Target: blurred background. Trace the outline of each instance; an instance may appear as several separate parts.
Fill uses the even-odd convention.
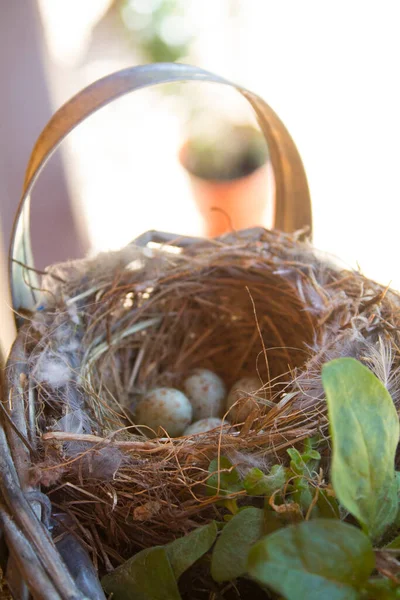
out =
[[[382,283],[400,288],[400,269],[397,258],[400,193],[399,161],[400,115],[398,0],[338,0],[329,3],[316,0],[129,0],[25,0],[24,4],[0,0],[0,224],[0,338],[5,349],[13,337],[4,265],[13,220],[29,155],[35,140],[53,112],[79,90],[100,77],[127,66],[160,61],[176,61],[195,64],[237,82],[262,96],[279,115],[294,139],[302,157],[309,182],[313,206],[314,244]],[[186,134],[202,115],[219,111],[241,121],[251,121],[250,109],[239,95],[220,86],[183,84],[138,92],[121,99],[97,113],[70,135],[60,152],[51,159],[34,194],[32,210],[33,244],[38,267],[102,250],[119,248],[149,228],[196,235],[204,233],[204,223],[193,199],[188,177],[178,159]],[[268,225],[272,216],[266,209],[264,224]]]

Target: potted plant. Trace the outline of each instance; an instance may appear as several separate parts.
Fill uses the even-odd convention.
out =
[[[180,161],[189,176],[196,204],[205,221],[205,234],[210,237],[218,236],[233,229],[241,229],[261,224],[270,225],[266,210],[272,211],[272,195],[271,185],[273,181],[268,159],[268,150],[262,134],[251,125],[212,120],[209,126],[189,136],[180,151]]]

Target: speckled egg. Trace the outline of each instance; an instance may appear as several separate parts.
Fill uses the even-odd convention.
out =
[[[249,394],[255,394],[262,386],[259,379],[254,377],[248,377],[238,380],[232,387],[227,398],[226,405],[226,411],[229,411],[229,417],[232,422],[236,423],[240,423],[244,421],[255,407],[255,400],[249,397]]]
[[[204,433],[216,428],[221,427],[222,424],[228,424],[225,420],[224,423],[221,419],[213,417],[209,418],[205,418],[195,422],[187,427],[184,432],[184,435],[191,435],[200,433]]]
[[[224,402],[226,395],[226,390],[225,385],[221,378],[211,371],[204,369],[195,369],[192,373],[184,382],[184,390],[192,405],[193,409],[193,417],[195,421],[211,417],[218,417],[222,415],[224,406]]]
[[[152,390],[145,395],[137,404],[135,415],[135,421],[137,425],[144,425],[152,429],[156,432],[161,427],[172,437],[180,436],[191,422],[193,414],[193,409],[187,397],[179,390],[172,388],[161,387]]]

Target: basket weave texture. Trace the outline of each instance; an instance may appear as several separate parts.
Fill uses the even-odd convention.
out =
[[[164,543],[215,517],[219,496],[208,496],[204,485],[210,460],[224,454],[243,473],[254,465],[264,468],[285,454],[285,449],[317,433],[326,433],[327,425],[319,368],[326,360],[350,355],[376,367],[378,355],[398,364],[399,296],[360,275],[344,270],[322,257],[297,236],[255,229],[179,249],[179,241],[157,248],[141,248],[132,244],[120,252],[51,267],[43,283],[42,303],[20,331],[7,370],[10,417],[19,433],[18,444],[12,445],[12,456],[25,485],[45,491],[54,509],[68,515],[75,531],[103,568],[110,568],[139,548]],[[253,409],[244,421],[236,424],[227,411],[224,426],[208,433],[170,439],[162,430],[151,434],[134,420],[134,405],[147,390],[162,385],[181,387],[183,378],[196,366],[214,370],[229,386],[242,376],[258,376],[260,383]],[[396,380],[388,383],[397,390]]]

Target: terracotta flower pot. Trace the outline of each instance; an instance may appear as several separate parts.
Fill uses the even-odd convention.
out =
[[[274,215],[274,182],[272,169],[268,158],[263,164],[246,175],[227,180],[208,179],[198,176],[191,172],[187,166],[188,143],[185,143],[181,149],[179,155],[180,162],[189,177],[192,191],[198,209],[204,220],[204,234],[208,237],[215,237],[233,230],[237,230],[259,225],[272,227]]]

